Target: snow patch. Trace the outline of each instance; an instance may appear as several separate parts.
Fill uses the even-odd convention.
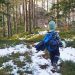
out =
[[[15,47],[11,47],[3,49],[0,49],[0,57],[6,56],[11,54],[14,53],[19,53],[17,52],[22,53],[24,53],[28,51],[29,53],[31,51],[32,52],[31,56],[32,62],[32,64],[28,64],[25,66],[22,67],[26,69],[18,68],[16,64],[15,66],[13,60],[11,60],[2,64],[4,65],[1,67],[0,68],[1,70],[4,66],[5,67],[8,65],[12,66],[13,70],[11,73],[11,74],[18,75],[20,75],[16,72],[19,70],[23,70],[22,71],[28,70],[31,71],[32,69],[32,74],[30,75],[62,75],[59,73],[52,73],[51,70],[52,68],[50,59],[46,59],[41,56],[44,54],[44,51],[39,51],[38,53],[34,47],[33,47],[30,49],[28,49],[26,45],[21,44],[17,45]],[[69,60],[75,62],[75,48],[69,47],[65,48],[60,48],[60,58],[64,61]],[[19,56],[19,59],[22,63],[24,60],[24,56]],[[40,68],[40,65],[48,65],[47,68],[44,69]]]

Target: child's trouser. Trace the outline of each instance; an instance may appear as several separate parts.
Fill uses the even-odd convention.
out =
[[[56,63],[56,65],[59,59],[60,54],[59,50],[55,50],[51,52],[50,53],[51,64],[53,65],[53,63]]]

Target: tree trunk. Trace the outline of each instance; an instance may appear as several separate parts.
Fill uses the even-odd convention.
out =
[[[13,0],[13,28],[15,32],[15,22],[16,24],[15,19],[15,12],[14,14],[15,11],[15,7],[14,9],[15,4],[14,6],[15,1],[14,3],[15,0]]]
[[[35,28],[38,27],[38,18],[37,20],[38,14],[38,9],[37,9],[36,9],[35,16]],[[37,5],[38,5],[38,2],[39,1],[35,0],[35,5]],[[37,6],[37,8],[39,7]]]
[[[35,28],[35,0],[33,0],[33,28]]]
[[[19,15],[20,15],[19,20],[20,24],[19,22],[20,26],[22,21],[20,20],[22,20],[21,15],[21,8],[22,8],[20,3],[19,8]]]
[[[47,1],[47,13],[48,11],[48,0]]]
[[[5,29],[4,18],[4,13],[3,15],[2,21],[3,31],[3,37],[7,36],[5,34]]]
[[[31,0],[29,0],[29,31],[31,34]]]
[[[12,36],[12,32],[10,31],[12,31],[11,24],[11,17],[9,11],[9,4],[7,4],[7,19],[8,31],[8,37]]]
[[[58,25],[58,21],[59,15],[59,0],[57,0],[57,12],[56,10],[57,14],[57,18],[56,21],[57,25]],[[58,26],[58,27],[59,27],[60,26]]]
[[[25,13],[26,8],[25,4],[25,0],[23,0],[23,13],[24,25],[24,30],[26,33],[26,11]]]
[[[17,9],[17,4],[16,7],[16,24],[15,28],[16,26],[15,30],[16,28],[16,33],[18,33],[18,26],[17,19],[18,21]]]
[[[31,21],[32,25],[31,23],[31,29],[33,29],[33,21],[34,23],[33,16],[33,0],[31,0]]]
[[[26,12],[25,10],[26,16],[24,17],[26,17],[25,21],[26,25],[26,31],[28,31],[28,17],[27,6],[27,0],[25,0],[25,4]]]

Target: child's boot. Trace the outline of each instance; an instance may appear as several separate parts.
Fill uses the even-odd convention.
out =
[[[58,72],[59,74],[60,70],[60,66],[57,65],[57,63],[53,63],[53,68],[51,70],[53,73]]]

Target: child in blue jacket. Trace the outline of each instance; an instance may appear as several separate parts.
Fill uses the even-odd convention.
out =
[[[60,38],[58,32],[55,31],[56,27],[56,24],[53,20],[49,22],[49,27],[50,31],[46,34],[44,38],[40,43],[35,46],[38,51],[41,50],[47,49],[50,55],[51,62],[52,66],[56,66],[57,63],[59,59],[60,54],[59,49],[59,47],[62,47],[62,43]]]

